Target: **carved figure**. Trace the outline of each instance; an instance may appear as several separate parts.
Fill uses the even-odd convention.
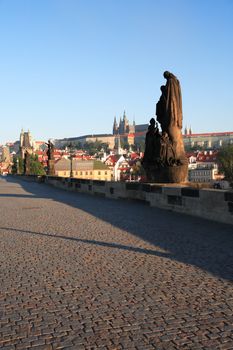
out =
[[[46,144],[48,147],[47,153],[48,159],[49,160],[54,160],[54,146],[52,142],[51,141],[50,139],[47,144],[46,142]]]
[[[150,126],[149,124],[148,130],[146,135],[145,144],[144,161],[147,162],[154,162],[159,156],[159,145],[158,138],[160,138],[157,125],[155,126],[155,120],[153,117],[150,121]]]
[[[167,71],[164,72],[164,77],[167,81],[165,86],[161,86],[162,93],[158,102],[156,106],[156,111],[157,119],[161,125],[162,131],[167,133],[173,150],[175,161],[173,164],[174,165],[178,163],[183,164],[187,162],[185,154],[182,136],[181,130],[182,128],[182,101],[181,90],[179,81],[174,74]]]
[[[167,117],[166,116],[166,103],[167,99],[166,92],[166,88],[163,84],[160,88],[161,92],[161,95],[159,100],[157,104],[156,105],[156,110],[157,120],[160,124],[163,132],[167,130],[169,123],[169,121]]]
[[[29,175],[30,173],[30,153],[26,150],[24,158],[24,175]]]
[[[55,175],[54,160],[54,145],[51,141],[50,139],[47,144],[48,148],[47,153],[48,158],[47,167],[47,174],[52,176]]]
[[[161,86],[161,95],[159,100],[156,105],[156,111],[157,121],[161,124],[162,134],[161,136],[156,126],[156,133],[155,130],[155,121],[152,117],[146,136],[145,147],[145,152],[142,164],[146,172],[148,180],[163,182],[182,182],[186,181],[188,168],[187,161],[185,154],[181,130],[182,128],[182,100],[180,84],[175,75],[167,71],[163,74],[167,84]]]
[[[182,126],[182,103],[181,90],[179,81],[176,77],[176,76],[171,73],[167,71],[164,72],[164,77],[167,81],[165,88],[166,100],[165,115],[164,117],[169,121],[171,125],[176,126],[178,126],[181,130]]]
[[[167,132],[163,132],[161,137],[160,148],[160,161],[162,166],[172,166],[176,164],[176,161],[174,152],[171,141],[169,139]]]

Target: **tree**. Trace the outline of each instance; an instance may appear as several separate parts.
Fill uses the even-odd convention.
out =
[[[13,175],[14,174],[23,174],[24,168],[23,159],[20,157],[14,156],[13,160],[12,171],[11,169]]]
[[[233,182],[233,145],[227,145],[229,146],[224,146],[219,152],[217,157],[218,159],[219,169],[224,175],[226,180],[230,181],[228,182]]]
[[[145,142],[146,141],[142,140],[137,143],[136,144],[137,150],[141,152],[144,152],[145,150]]]
[[[125,150],[129,150],[130,146],[128,142],[123,140],[121,140],[121,148]]]
[[[104,143],[98,140],[91,142],[93,141],[87,142],[83,145],[83,149],[87,151],[89,155],[93,155],[104,150],[105,152],[109,150],[109,145],[108,143]]]
[[[33,155],[33,153],[30,157],[30,175],[45,175],[46,173],[44,169],[42,164],[38,161],[38,155]]]

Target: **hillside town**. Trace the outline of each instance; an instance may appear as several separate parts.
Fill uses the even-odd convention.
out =
[[[148,128],[148,124],[130,124],[125,112],[123,114],[118,123],[115,116],[113,123],[113,129],[111,134],[101,134],[87,135],[69,138],[51,140],[54,146],[53,152],[54,162],[54,176],[71,177],[83,179],[110,181],[146,181],[146,177],[142,165],[142,160],[144,155],[145,143],[145,138]],[[211,187],[220,188],[225,188],[229,185],[224,179],[224,175],[219,171],[218,156],[219,150],[226,145],[233,145],[233,132],[211,133],[196,134],[191,131],[193,129],[185,127],[183,136],[187,159],[188,159],[188,181],[195,183],[203,183]],[[46,174],[48,167],[48,141],[34,140],[33,136],[30,131],[21,130],[19,139],[14,142],[10,142],[0,146],[0,172],[3,176],[8,174],[15,173],[21,174],[24,173],[23,162],[26,152],[34,156],[36,161],[40,164],[40,170],[39,174]]]

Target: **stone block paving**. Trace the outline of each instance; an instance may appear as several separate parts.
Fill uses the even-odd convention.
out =
[[[62,349],[109,350],[198,349],[233,349],[233,227],[154,208],[138,203],[100,198],[76,193],[70,193],[41,184],[30,183],[7,178],[0,181],[0,349],[8,350],[41,349],[45,350]]]

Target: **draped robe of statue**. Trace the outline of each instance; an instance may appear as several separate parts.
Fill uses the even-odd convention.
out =
[[[169,71],[164,72],[164,76],[167,81],[166,85],[161,87],[162,94],[156,108],[157,120],[161,123],[162,131],[167,133],[171,142],[175,158],[178,163],[182,164],[186,162],[186,158],[184,148],[182,136],[182,118],[183,120],[182,111],[182,100],[180,84],[178,79]]]

